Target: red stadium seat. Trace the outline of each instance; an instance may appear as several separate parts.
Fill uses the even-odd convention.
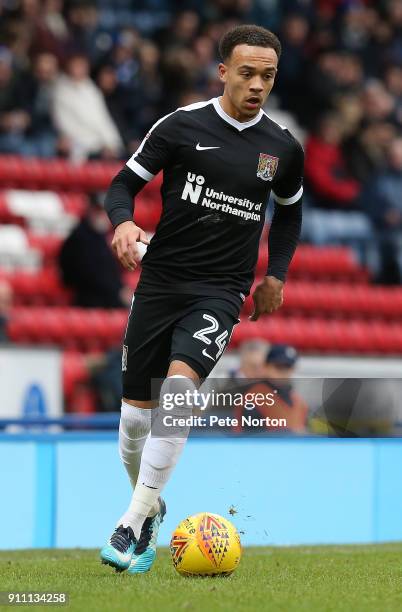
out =
[[[121,344],[124,331],[127,320],[127,313],[126,309],[106,311],[99,309],[85,309],[70,307],[17,307],[13,311],[8,330],[12,341],[19,343],[23,342],[56,345],[70,350],[95,351],[101,351],[117,346]]]
[[[363,282],[367,282],[368,276],[367,271],[358,264],[351,249],[344,247],[317,247],[305,245],[300,245],[297,250],[289,270],[289,278],[315,278],[326,279],[351,280]],[[257,275],[261,276],[265,274],[268,263],[268,251],[262,239],[257,267]]]
[[[88,198],[85,194],[81,193],[72,193],[64,192],[59,194],[63,204],[64,210],[69,214],[75,217],[80,218],[83,216],[88,205]]]
[[[367,285],[352,285],[345,283],[313,282],[299,281],[290,279],[287,283],[284,290],[284,302],[281,312],[291,316],[301,315],[312,318],[318,316],[332,318],[402,320],[402,287],[374,287]],[[244,314],[250,314],[253,309],[253,302],[250,294],[246,299],[243,309]]]
[[[77,383],[87,382],[89,375],[86,358],[84,354],[75,352],[64,352],[62,365],[63,369],[63,383],[64,393],[67,398],[71,398],[75,387]]]
[[[232,341],[232,347],[246,339],[262,337],[272,342],[285,342],[293,344],[303,351],[321,354],[326,352],[366,354],[402,354],[402,288],[374,287],[367,284],[368,272],[358,264],[351,249],[340,247],[319,247],[300,245],[289,271],[289,280],[285,288],[285,302],[279,314],[261,318],[256,324],[246,321],[236,327]],[[19,343],[55,344],[69,350],[100,351],[121,344],[127,317],[127,309],[113,311],[87,310],[69,307],[72,295],[63,288],[58,275],[56,261],[62,241],[62,237],[52,234],[40,235],[27,229],[28,245],[41,253],[44,266],[39,272],[29,273],[22,270],[0,274],[13,285],[16,306],[9,324],[9,332],[12,340]],[[119,162],[89,162],[73,164],[65,160],[48,160],[27,159],[0,155],[0,188],[55,190],[65,212],[78,218],[85,212],[88,191],[106,189],[113,177],[123,165]],[[160,190],[162,178],[161,173],[146,186],[137,199],[136,222],[148,232],[154,232],[160,216]],[[24,225],[27,221],[12,214],[8,207],[7,198],[0,190],[0,222]],[[260,276],[265,273],[267,266],[266,230],[264,229],[257,269]],[[133,273],[124,273],[125,282],[132,290],[136,286],[140,272],[139,268]],[[248,296],[242,313],[248,315],[252,309],[252,300]]]
[[[35,158],[23,158],[12,155],[0,155],[0,188],[41,189],[79,191],[86,193],[91,190],[98,191],[107,189],[112,179],[125,164],[121,162],[94,161],[77,164],[61,159],[44,160]],[[161,173],[143,189],[144,194],[152,199],[161,198],[159,193],[162,179]]]
[[[344,321],[317,319],[304,319],[300,317],[295,317],[288,319],[277,315],[263,318],[256,322],[243,321],[241,325],[237,326],[233,334],[230,346],[234,348],[246,340],[257,338],[264,339],[270,342],[280,342],[292,344],[300,350],[305,352],[321,354],[325,353],[348,354],[379,354],[398,355],[402,354],[402,323],[368,322],[356,320]]]
[[[62,237],[55,235],[39,235],[28,231],[27,235],[30,246],[40,251],[42,255],[44,265],[52,264],[56,261],[62,245],[64,240]]]
[[[13,288],[15,305],[56,305],[60,306],[70,304],[72,299],[71,292],[62,286],[57,269],[55,268],[46,268],[37,273],[21,271],[16,271],[12,273],[1,273],[0,278],[5,279],[10,283]]]

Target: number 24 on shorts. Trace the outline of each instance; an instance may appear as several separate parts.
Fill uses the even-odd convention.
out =
[[[216,318],[211,315],[207,314],[203,314],[203,318],[210,323],[210,325],[199,330],[194,333],[193,337],[208,345],[212,345],[212,340],[209,336],[219,330],[219,324]],[[218,349],[216,356],[212,357],[208,352],[206,348],[203,349],[202,354],[212,360],[217,361],[223,352],[227,343],[227,339],[229,334],[227,330],[225,330],[215,338],[215,344],[217,345]]]

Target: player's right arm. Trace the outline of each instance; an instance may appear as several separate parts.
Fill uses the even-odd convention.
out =
[[[113,180],[106,195],[105,204],[105,209],[115,230],[112,242],[112,247],[116,254],[119,260],[126,269],[133,270],[135,269],[140,259],[137,243],[149,244],[146,234],[140,227],[136,226],[133,220],[134,206],[134,198],[147,182],[142,179],[126,166],[116,176]]]
[[[144,186],[148,182],[167,164],[177,139],[177,113],[172,113],[155,123],[142,142],[138,149],[128,161],[126,165],[114,178],[107,192],[105,202],[105,209],[115,230],[112,246],[123,266],[130,270],[135,269],[140,258],[137,243],[149,244],[144,230],[135,225],[133,220],[134,208],[134,198]]]

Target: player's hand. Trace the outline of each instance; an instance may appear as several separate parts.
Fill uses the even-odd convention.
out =
[[[254,310],[252,314],[249,318],[252,321],[257,321],[260,315],[272,313],[282,305],[283,301],[283,288],[284,282],[272,276],[266,276],[260,284],[256,288],[252,296],[254,303]]]
[[[137,245],[138,241],[148,246],[149,242],[145,232],[131,221],[127,221],[120,224],[116,227],[112,243],[112,248],[115,252],[119,260],[126,269],[130,270],[134,270],[141,258]]]

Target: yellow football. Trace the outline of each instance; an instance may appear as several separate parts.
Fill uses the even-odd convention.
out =
[[[180,574],[189,576],[194,575],[228,575],[234,571],[240,562],[241,554],[241,544],[239,535],[234,525],[228,520],[217,514],[204,512],[189,517],[182,521],[173,533],[170,544],[170,549],[174,566]]]

